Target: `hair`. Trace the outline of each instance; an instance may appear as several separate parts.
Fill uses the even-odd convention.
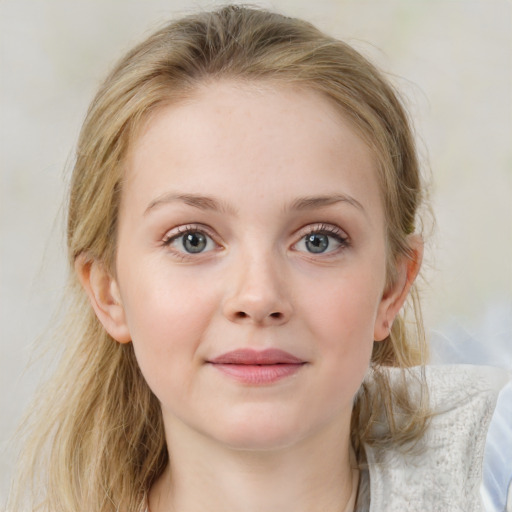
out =
[[[31,433],[26,440],[15,503],[19,504],[30,488],[30,510],[59,511],[93,510],[98,512],[139,510],[147,492],[168,463],[160,406],[141,374],[131,344],[119,344],[109,336],[95,316],[73,267],[78,256],[100,261],[115,274],[116,234],[123,181],[123,164],[131,143],[153,111],[191,95],[201,84],[224,80],[295,85],[319,92],[348,120],[374,153],[384,206],[387,230],[388,281],[394,281],[394,264],[398,258],[413,257],[409,234],[415,232],[424,195],[413,133],[399,96],[375,66],[347,44],[324,34],[307,22],[258,9],[228,5],[213,12],[202,12],[169,23],[130,51],[110,73],[91,104],[79,138],[69,196],[67,235],[70,268],[66,318],[61,330],[64,347],[57,371],[40,393],[27,428]],[[364,382],[355,400],[351,428],[352,442],[358,452],[365,443],[408,447],[423,436],[429,417],[425,376],[419,371],[420,399],[405,386],[391,388],[386,367],[408,368],[426,363],[427,351],[417,292],[413,287],[407,307],[401,311],[385,340],[374,343],[370,366],[375,387]],[[390,425],[388,433],[377,435],[373,426],[382,420],[383,413]],[[413,321],[406,323],[405,312],[413,312]]]

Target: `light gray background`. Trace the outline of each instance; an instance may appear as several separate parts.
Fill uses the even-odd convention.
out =
[[[512,104],[512,6],[507,0],[277,0],[258,4],[309,19],[332,34],[347,40],[387,71],[405,94],[420,137],[420,149],[426,165],[431,167],[435,184],[433,202],[437,218],[437,232],[430,240],[424,286],[426,320],[433,343],[435,360],[489,363],[512,368]],[[164,0],[46,0],[0,0],[0,133],[0,504],[4,498],[15,452],[9,439],[36,386],[41,365],[23,371],[36,344],[47,328],[60,297],[65,274],[62,209],[66,177],[78,131],[89,101],[111,64],[128,48],[172,15],[219,4],[215,2]]]

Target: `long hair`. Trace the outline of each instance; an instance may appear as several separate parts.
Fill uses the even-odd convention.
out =
[[[139,510],[146,493],[168,463],[160,406],[141,375],[131,344],[117,344],[104,330],[92,310],[74,271],[77,256],[100,260],[115,274],[116,235],[120,197],[123,189],[123,167],[128,148],[152,112],[166,104],[177,102],[192,94],[199,85],[221,79],[293,84],[320,92],[350,123],[371,149],[378,164],[378,177],[386,215],[388,282],[393,282],[396,258],[412,256],[408,236],[416,230],[419,209],[424,198],[413,134],[406,114],[397,93],[377,69],[350,46],[319,31],[309,23],[262,10],[229,5],[214,12],[202,12],[170,23],[130,51],[116,66],[100,88],[89,109],[78,142],[69,195],[67,234],[70,274],[66,298],[67,315],[62,329],[63,353],[57,370],[38,397],[27,425],[28,432],[13,507],[23,511],[21,496],[28,496],[29,509],[55,512]],[[363,385],[355,400],[351,429],[352,441],[357,450],[366,443],[405,444],[421,438],[429,415],[425,380],[419,377],[420,400],[405,387],[391,389],[384,367],[408,368],[425,362],[427,351],[417,293],[413,288],[408,308],[413,317],[407,324],[402,310],[385,341],[375,342],[371,360],[371,372],[376,386]],[[371,426],[384,414],[391,428],[385,436],[376,436]]]

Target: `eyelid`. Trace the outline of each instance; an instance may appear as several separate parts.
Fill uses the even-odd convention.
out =
[[[162,243],[168,243],[172,240],[190,232],[199,232],[203,233],[213,239],[215,239],[215,236],[208,227],[202,224],[191,223],[177,226],[171,229],[167,230],[162,238]]]
[[[208,227],[202,224],[184,224],[168,230],[162,239],[162,245],[176,255],[183,259],[188,258],[196,258],[210,253],[216,249],[222,248],[222,244],[218,240],[218,236],[212,233],[212,230]],[[188,233],[193,233],[198,232],[203,234],[212,241],[215,247],[205,251],[201,251],[197,253],[190,253],[186,251],[183,251],[173,246],[174,242]]]
[[[322,223],[310,224],[304,227],[299,230],[298,235],[299,239],[312,233],[320,233],[339,237],[341,239],[349,241],[349,236],[344,230],[337,226],[333,224],[324,223],[320,222]]]
[[[314,254],[315,253],[309,253],[315,257],[327,257],[335,255],[339,252],[351,245],[349,236],[345,231],[336,225],[325,223],[319,223],[315,224],[310,224],[300,229],[296,235],[298,239],[291,247],[298,252],[309,252],[297,249],[297,246],[309,235],[314,233],[323,234],[328,236],[334,238],[339,246],[331,250],[326,252]]]

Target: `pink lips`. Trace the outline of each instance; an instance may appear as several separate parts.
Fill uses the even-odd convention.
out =
[[[244,384],[257,385],[271,384],[286,377],[290,376],[299,371],[306,362],[284,351],[277,349],[269,349],[261,351],[257,351],[252,349],[239,349],[219,356],[214,359],[207,361],[212,366],[226,375]]]

